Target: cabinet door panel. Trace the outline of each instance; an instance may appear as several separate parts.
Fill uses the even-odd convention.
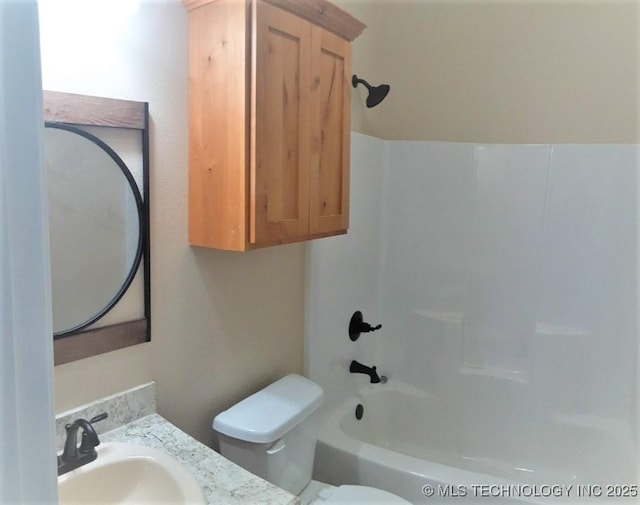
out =
[[[310,178],[310,233],[324,233],[348,229],[349,182],[350,96],[350,46],[348,42],[319,27],[312,27],[312,61],[313,69],[312,104],[313,116],[312,123],[316,128],[312,136],[312,158]]]
[[[262,2],[258,2],[255,53],[255,152],[251,169],[251,229],[250,240],[256,244],[285,241],[308,235],[309,204],[308,193],[310,122],[310,53],[311,25],[306,21]]]

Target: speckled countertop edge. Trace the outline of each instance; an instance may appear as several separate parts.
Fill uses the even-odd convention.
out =
[[[163,450],[181,463],[193,474],[201,486],[208,504],[215,505],[299,505],[299,498],[271,484],[243,469],[180,430],[158,414],[150,414],[106,433],[100,436],[102,442],[123,442],[141,445]]]

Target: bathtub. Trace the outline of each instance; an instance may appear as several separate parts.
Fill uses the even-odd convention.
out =
[[[391,383],[384,385],[370,385],[332,411],[324,414],[317,444],[313,478],[335,485],[356,484],[372,486],[394,493],[416,504],[432,505],[438,503],[475,502],[508,504],[590,503],[590,498],[596,498],[596,502],[637,503],[640,491],[632,487],[640,484],[626,457],[614,463],[608,473],[595,475],[603,466],[602,459],[594,456],[594,447],[620,454],[625,452],[607,430],[575,420],[558,420],[551,431],[546,423],[544,434],[514,443],[504,434],[505,443],[495,443],[502,434],[491,431],[491,423],[481,419],[475,420],[451,408],[452,401],[445,403],[433,396],[404,384]],[[363,405],[363,417],[358,421],[355,414],[357,405]],[[616,493],[611,500],[606,500],[607,493]],[[591,441],[587,451],[584,443],[587,438]],[[630,487],[607,488],[611,484]],[[468,439],[472,430],[474,441]]]

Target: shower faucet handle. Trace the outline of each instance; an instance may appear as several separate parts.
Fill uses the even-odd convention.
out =
[[[361,311],[356,311],[352,316],[350,321],[348,330],[351,341],[356,341],[360,337],[361,333],[366,333],[376,331],[382,328],[382,325],[380,324],[373,326],[363,320],[363,316]]]

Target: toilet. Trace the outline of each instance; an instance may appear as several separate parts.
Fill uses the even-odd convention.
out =
[[[230,460],[271,483],[299,496],[312,481],[313,466],[318,429],[318,416],[314,414],[323,402],[323,391],[318,385],[306,378],[296,374],[291,374],[279,380],[217,415],[213,422],[213,428],[219,434],[220,453]],[[311,502],[315,505],[344,505],[369,504],[410,505],[407,501],[393,494],[372,487],[347,485],[337,487],[320,484],[313,480],[314,485],[321,489]]]

